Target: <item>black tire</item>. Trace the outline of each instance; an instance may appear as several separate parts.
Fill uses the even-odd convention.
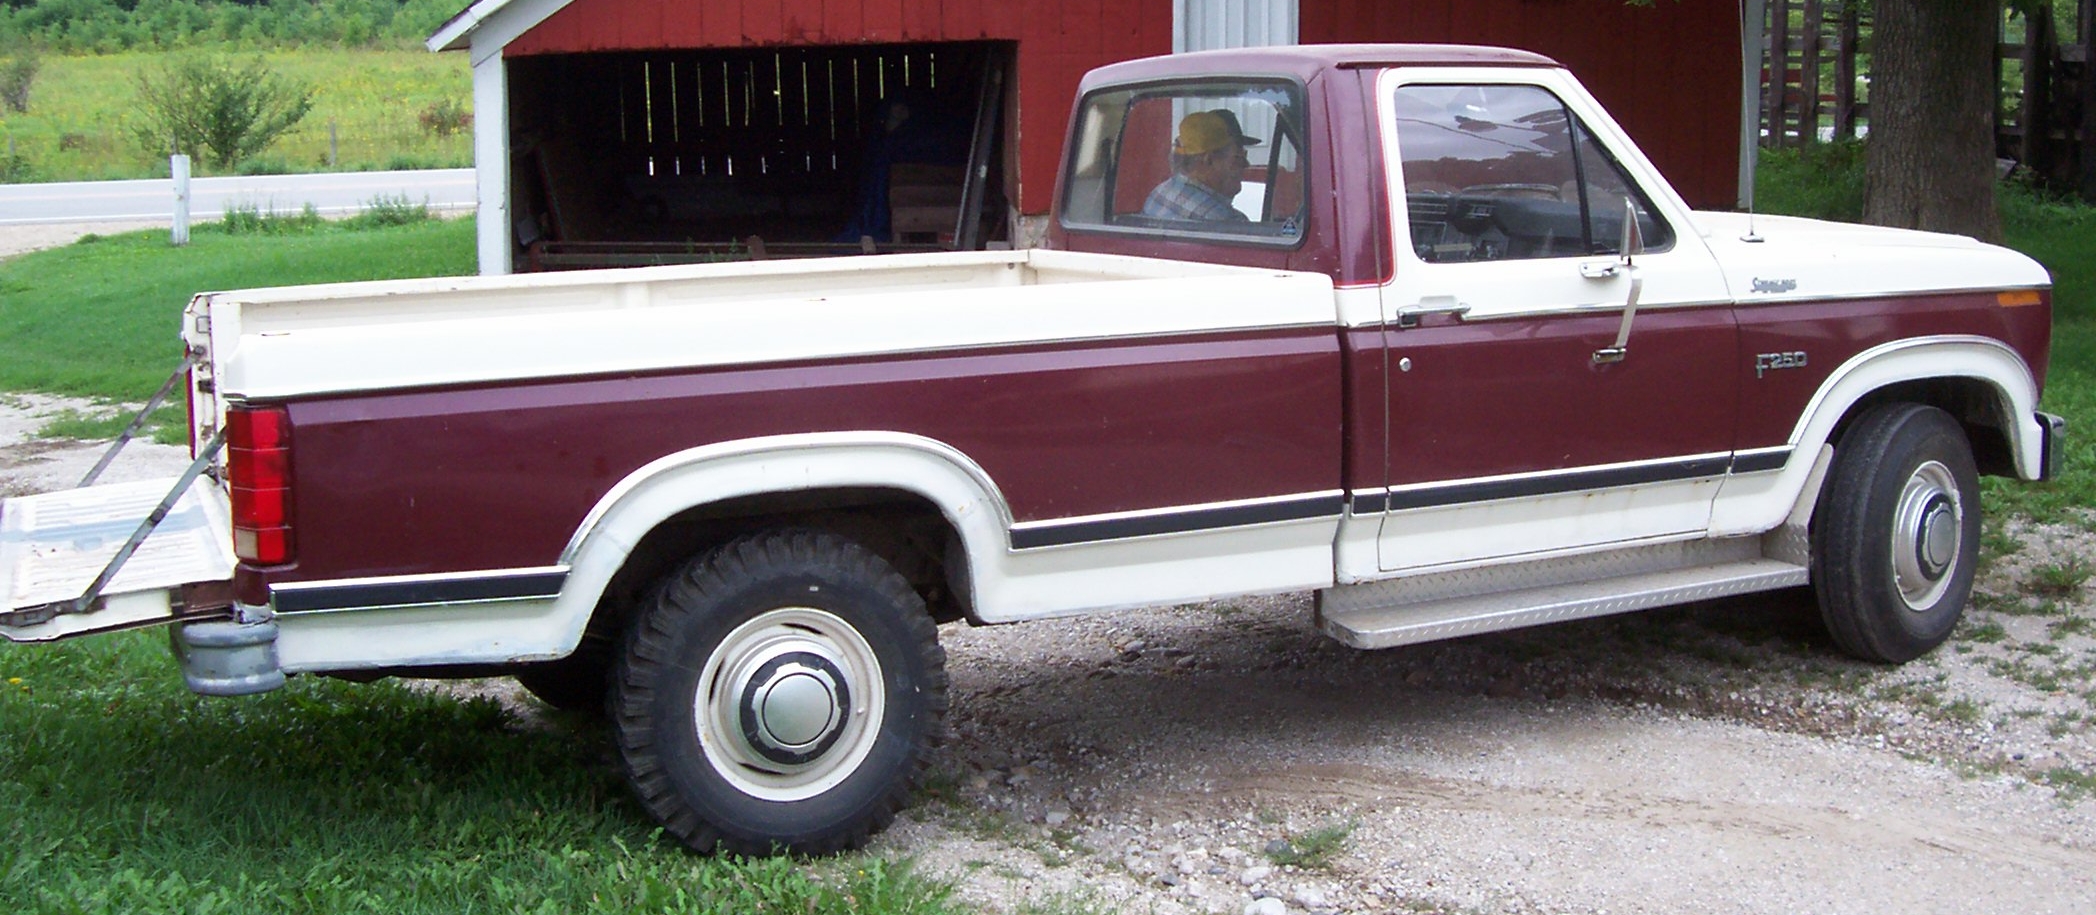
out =
[[[1813,523],[1812,577],[1826,627],[1839,648],[1861,659],[1900,664],[1942,645],[1958,623],[1971,590],[1976,565],[1981,519],[1977,474],[1969,441],[1961,425],[1942,410],[1910,402],[1876,405],[1860,416],[1839,441]]]
[[[922,600],[885,561],[849,540],[826,533],[793,530],[761,533],[730,542],[680,567],[634,622],[614,676],[613,722],[623,767],[642,804],[669,833],[699,852],[827,854],[857,847],[891,820],[915,788],[930,749],[942,738],[947,701],[943,651]]]
[[[586,635],[584,641],[573,654],[557,660],[535,663],[517,668],[512,675],[523,688],[544,703],[561,712],[602,717],[606,715],[609,699],[611,670],[615,659],[607,639]]]

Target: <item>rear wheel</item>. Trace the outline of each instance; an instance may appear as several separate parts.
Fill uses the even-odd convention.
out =
[[[1961,617],[1975,572],[1981,521],[1977,477],[1969,441],[1959,423],[1939,409],[1909,402],[1874,406],[1857,420],[1839,443],[1814,524],[1812,575],[1825,623],[1833,639],[1844,651],[1867,660],[1896,663],[1913,659],[1944,642]]]
[[[946,681],[934,627],[919,596],[878,556],[841,537],[810,531],[774,531],[735,540],[679,568],[637,620],[614,678],[614,724],[626,773],[648,811],[684,843],[702,852],[821,854],[855,847],[888,822],[906,799],[943,727]]]

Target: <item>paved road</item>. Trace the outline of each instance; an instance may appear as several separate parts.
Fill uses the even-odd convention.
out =
[[[191,219],[199,222],[219,219],[228,205],[253,205],[266,210],[296,213],[309,203],[323,216],[358,212],[376,197],[405,198],[412,203],[426,203],[434,210],[470,209],[476,201],[472,169],[426,170],[196,178],[191,181]],[[0,226],[172,219],[174,200],[172,179],[0,185]]]

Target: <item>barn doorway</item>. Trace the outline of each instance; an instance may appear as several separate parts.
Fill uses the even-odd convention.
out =
[[[914,44],[671,50],[525,56],[509,61],[512,206],[516,262],[525,271],[860,252],[976,248],[1003,240],[1007,222],[1004,112],[1015,45],[1007,41]]]

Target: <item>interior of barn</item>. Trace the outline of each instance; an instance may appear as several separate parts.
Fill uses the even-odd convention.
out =
[[[1000,244],[1007,234],[1005,111],[1014,43],[980,42],[666,50],[533,55],[509,62],[512,225],[519,269],[538,270],[879,251],[970,249]]]

